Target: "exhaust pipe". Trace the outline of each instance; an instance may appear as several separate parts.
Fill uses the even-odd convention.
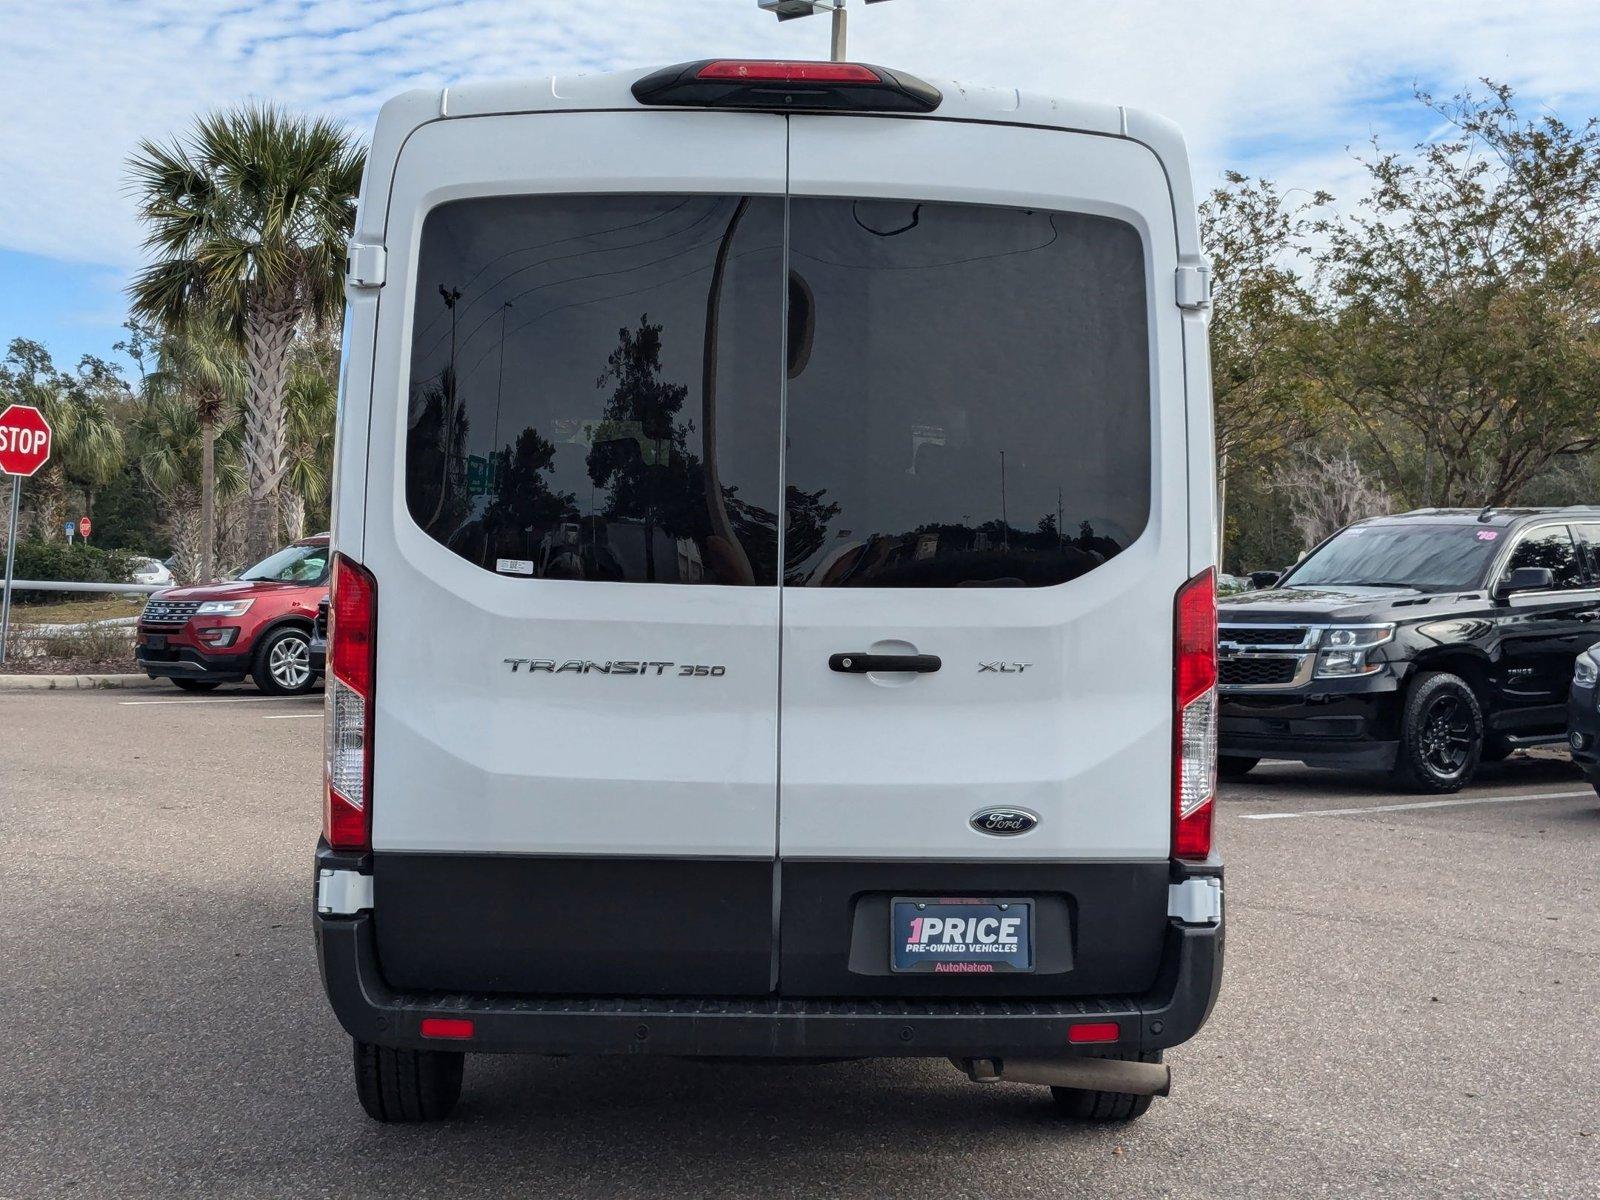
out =
[[[1066,1057],[1050,1059],[1009,1058],[1005,1059],[951,1059],[952,1064],[978,1083],[1010,1082],[1139,1095],[1166,1096],[1170,1094],[1171,1074],[1169,1065],[1107,1058]]]

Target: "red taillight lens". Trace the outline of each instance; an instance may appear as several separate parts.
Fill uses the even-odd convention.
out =
[[[882,82],[881,77],[869,67],[850,63],[801,61],[718,60],[707,64],[696,72],[696,77],[705,80],[796,82],[844,82],[873,84]]]
[[[370,848],[373,692],[375,677],[376,582],[369,572],[343,554],[334,555],[329,612],[329,666],[325,695],[325,750],[326,772],[324,836],[335,849],[362,850]]]
[[[448,1018],[423,1018],[420,1024],[421,1035],[428,1038],[461,1040],[473,1038],[475,1029],[474,1022],[470,1019]]]
[[[634,82],[631,92],[641,104],[709,108],[742,108],[772,111],[932,112],[943,100],[938,89],[902,71],[860,63],[752,60],[700,60],[664,67]]]
[[[343,554],[335,554],[330,597],[330,662],[333,673],[359,692],[370,694],[372,681],[375,620],[375,582],[370,573]]]
[[[1211,853],[1217,746],[1217,613],[1214,569],[1208,569],[1185,584],[1177,595],[1175,608],[1173,833],[1172,854],[1178,858],[1203,859]]]
[[[1103,1044],[1117,1041],[1120,1035],[1119,1025],[1115,1022],[1076,1023],[1068,1028],[1068,1040],[1070,1044]]]

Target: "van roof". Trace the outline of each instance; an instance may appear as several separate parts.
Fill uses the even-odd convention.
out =
[[[383,178],[412,130],[434,121],[522,113],[608,110],[697,111],[680,107],[668,110],[640,104],[631,91],[633,83],[659,68],[641,67],[608,73],[547,76],[533,79],[475,83],[402,92],[383,104],[369,151],[369,177]],[[1194,213],[1195,201],[1184,140],[1176,124],[1147,111],[1113,104],[1051,97],[1012,88],[977,85],[915,74],[939,90],[943,99],[934,113],[894,113],[892,119],[962,121],[1033,126],[1130,139],[1148,147],[1162,163],[1171,187],[1176,214]],[[382,205],[364,205],[357,238],[382,242]],[[1191,218],[1177,220],[1180,255],[1200,257],[1198,230]],[[834,112],[833,116],[850,117],[849,112]]]

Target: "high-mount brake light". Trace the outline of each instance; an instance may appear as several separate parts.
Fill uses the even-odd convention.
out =
[[[326,771],[324,835],[331,848],[343,850],[370,849],[372,756],[375,666],[376,583],[371,573],[343,554],[335,555],[330,589],[328,669],[325,692],[325,753]]]
[[[709,63],[696,72],[696,79],[802,82],[848,82],[877,84],[884,81],[871,67],[853,63],[798,61],[717,60]]]
[[[943,99],[938,89],[906,73],[868,64],[812,61],[719,59],[680,64],[655,71],[633,83],[633,95],[641,104],[679,107],[756,109],[772,111],[932,112]]]
[[[1209,568],[1186,583],[1177,593],[1175,608],[1174,671],[1174,754],[1172,856],[1184,859],[1204,859],[1211,853],[1218,738],[1217,713],[1217,607],[1214,569]]]

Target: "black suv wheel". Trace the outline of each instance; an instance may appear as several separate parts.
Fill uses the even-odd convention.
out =
[[[1478,701],[1470,686],[1459,676],[1443,671],[1418,675],[1405,697],[1401,728],[1401,737],[1394,777],[1403,786],[1424,793],[1453,793],[1471,781],[1481,761],[1484,745],[1484,721]]]

